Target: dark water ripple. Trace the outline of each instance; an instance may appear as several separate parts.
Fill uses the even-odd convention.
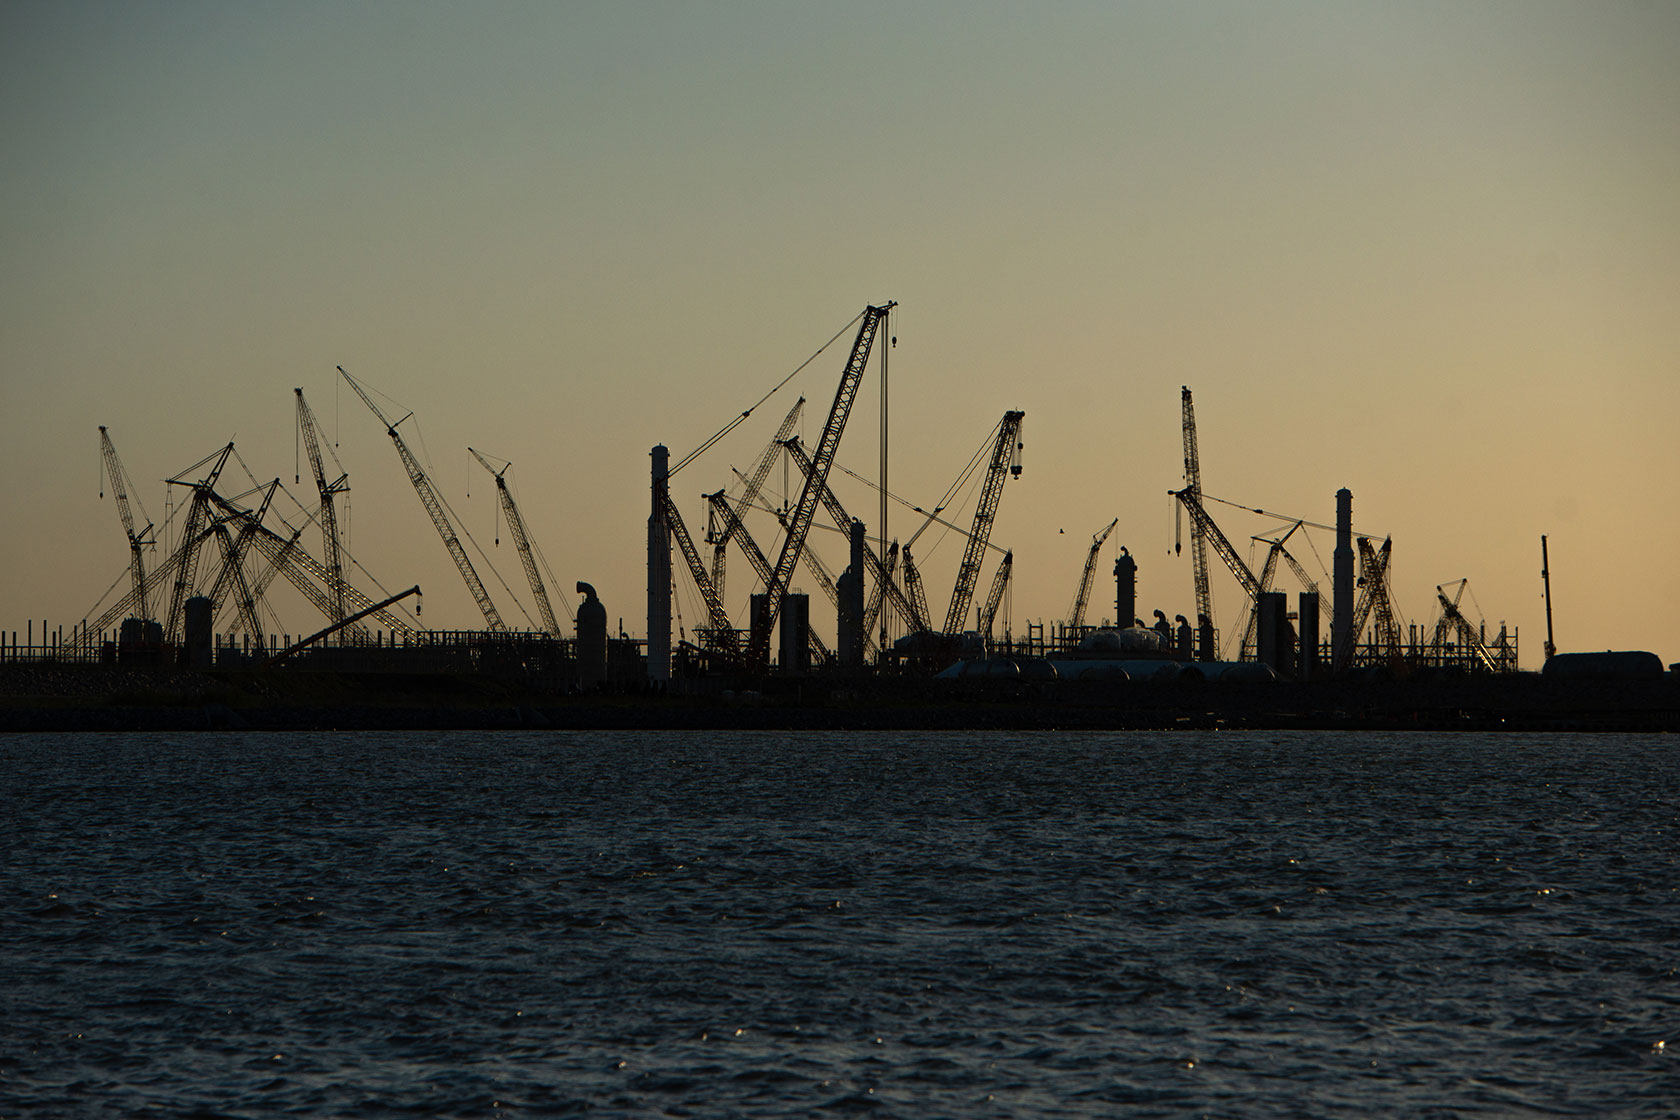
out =
[[[0,1116],[726,1116],[1680,1116],[1680,745],[1667,737],[1112,734],[498,734],[14,736],[0,742]]]

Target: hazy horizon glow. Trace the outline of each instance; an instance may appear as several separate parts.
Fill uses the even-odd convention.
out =
[[[449,500],[520,596],[524,581],[506,534],[495,548],[494,489],[465,447],[512,460],[515,494],[566,598],[585,579],[632,634],[643,630],[648,448],[684,455],[793,368],[868,303],[894,299],[892,490],[924,506],[937,500],[1006,409],[1026,410],[1026,471],[1006,487],[992,540],[1015,551],[1012,623],[1064,616],[1092,533],[1117,516],[1090,610],[1112,614],[1111,556],[1124,544],[1140,563],[1140,605],[1192,614],[1189,557],[1175,555],[1168,489],[1180,485],[1179,385],[1195,390],[1206,492],[1312,521],[1333,522],[1335,490],[1350,487],[1361,532],[1394,536],[1393,586],[1408,621],[1430,623],[1435,586],[1468,576],[1480,619],[1520,627],[1524,667],[1538,666],[1544,633],[1538,536],[1548,533],[1561,649],[1643,648],[1680,660],[1680,315],[1679,7],[1633,3],[853,5],[11,4],[0,17],[4,411],[0,628],[78,623],[127,562],[113,503],[99,500],[97,425],[107,425],[152,517],[164,516],[164,479],[233,437],[259,482],[279,475],[300,498],[291,388],[302,385],[351,477],[350,549],[388,587],[424,586],[427,626],[466,629],[482,622],[372,416],[335,381],[337,364],[417,412],[416,438]],[[849,335],[677,481],[689,527],[704,530],[703,493],[733,484],[801,392],[812,440],[832,397]],[[871,368],[838,461],[875,476],[877,386]],[[936,606],[948,597],[961,539],[929,535],[921,560]],[[1232,509],[1214,513],[1239,549],[1278,523]],[[1220,570],[1214,596],[1222,630],[1237,625],[1240,591]],[[857,515],[875,521],[876,499],[850,480],[836,490]],[[285,632],[318,628],[306,606],[276,598]],[[744,620],[749,568],[732,557],[729,606]],[[837,569],[840,545],[813,536]]]

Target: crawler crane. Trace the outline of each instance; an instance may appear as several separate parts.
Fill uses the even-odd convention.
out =
[[[396,429],[402,421],[390,422],[359,382],[339,366],[337,370],[386,429],[402,461],[411,483],[485,619],[490,631],[507,631],[507,627],[492,601],[457,536],[431,481]]]
[[[1008,411],[1002,419],[961,563],[945,620],[944,633],[953,637],[962,633],[1006,478],[1021,475],[1021,429],[1024,411]]]
[[[540,615],[545,632],[553,638],[561,638],[561,631],[539,572],[525,525],[504,477],[512,464],[507,462],[499,469],[493,466],[485,455],[470,447],[469,451],[494,478],[501,507],[506,519]]]
[[[1083,621],[1101,548],[1117,525],[1117,517],[1098,533],[1093,535],[1073,605],[1069,613],[1067,625],[1071,628],[1077,628],[1083,625]]]
[[[753,622],[748,653],[748,663],[756,667],[765,663],[771,639],[793,571],[802,551],[831,468],[876,335],[894,304],[890,301],[885,305],[867,307],[829,414],[812,458],[812,466],[791,517],[778,559],[766,584],[766,610]]]
[[[112,490],[131,553],[130,568],[135,617],[149,619],[143,552],[154,542],[146,538],[153,528],[149,518],[145,527],[137,532],[125,481],[127,476],[105,426],[99,426],[103,462],[110,479]]]

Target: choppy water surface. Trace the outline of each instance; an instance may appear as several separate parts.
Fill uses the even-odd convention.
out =
[[[1674,1116],[1680,1109],[1680,746],[1672,738],[1280,734],[538,734],[30,736],[0,738],[0,1117],[161,1114],[748,1116],[863,1113],[887,1116]]]

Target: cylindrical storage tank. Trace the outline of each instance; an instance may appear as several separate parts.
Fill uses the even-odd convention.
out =
[[[213,633],[212,629],[213,605],[211,598],[203,596],[192,596],[185,601],[184,658],[188,667],[207,668],[211,666]]]
[[[1287,604],[1287,595],[1282,592],[1262,592],[1257,599],[1257,660],[1281,674],[1286,670],[1286,642],[1285,635]]]
[[[576,645],[580,688],[587,691],[597,689],[607,680],[608,660],[608,624],[607,613],[591,584],[579,581],[575,587],[585,598],[578,608],[576,621],[577,635]]]
[[[783,673],[803,673],[809,670],[809,595],[801,593],[790,593],[784,597],[780,618],[780,668]]]
[[[1298,658],[1298,675],[1301,680],[1312,680],[1318,675],[1319,633],[1319,596],[1317,592],[1304,591],[1299,594],[1298,609],[1300,647]]]

